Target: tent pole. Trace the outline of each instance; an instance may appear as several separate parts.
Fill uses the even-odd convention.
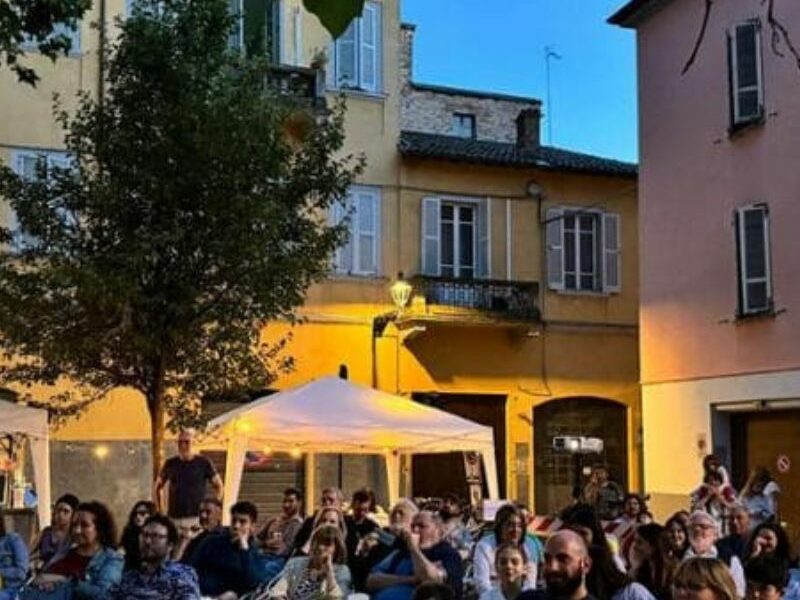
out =
[[[304,507],[305,515],[312,515],[314,512],[316,493],[316,483],[315,479],[316,473],[316,454],[308,451],[305,455],[304,466],[304,486],[305,490]]]
[[[399,487],[401,464],[400,455],[395,451],[385,452],[385,458],[387,478],[389,498],[389,510],[396,504],[400,496]]]
[[[223,503],[223,524],[230,525],[230,509],[237,500],[239,494],[243,472],[246,452],[248,445],[248,439],[240,435],[235,435],[229,438],[227,445]]]

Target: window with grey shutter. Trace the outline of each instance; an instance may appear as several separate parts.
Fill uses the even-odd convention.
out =
[[[430,276],[440,276],[440,257],[441,253],[440,236],[440,202],[439,198],[430,197],[422,199],[421,214],[421,258],[422,274]]]
[[[761,30],[760,21],[754,20],[734,26],[728,37],[729,46],[731,107],[733,126],[740,125],[760,119],[763,115],[763,89],[761,57]]]
[[[353,20],[345,31],[332,43],[333,51],[333,81],[327,81],[336,87],[358,89],[370,92],[379,92],[382,84],[382,16],[380,3],[367,1],[364,5],[362,15]]]
[[[612,213],[603,213],[602,218],[603,258],[603,279],[602,283],[603,291],[607,293],[616,293],[621,291],[621,242],[620,219],[619,215]]]
[[[564,253],[563,230],[563,209],[551,208],[546,211],[545,229],[546,235],[546,249],[547,275],[548,287],[553,290],[564,290]]]
[[[478,240],[477,249],[477,277],[486,279],[491,278],[491,198],[487,198],[478,202],[477,221],[477,236]]]
[[[348,229],[348,242],[336,251],[334,258],[334,271],[340,274],[364,276],[377,275],[379,270],[380,242],[380,189],[364,186],[354,186],[343,200],[334,204],[331,210],[331,223],[336,224],[345,223]]]
[[[744,315],[755,314],[773,310],[773,296],[771,274],[769,214],[767,206],[762,204],[737,209],[735,216],[738,270],[738,294],[739,314]]]

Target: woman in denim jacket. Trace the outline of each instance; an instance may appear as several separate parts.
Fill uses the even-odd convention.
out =
[[[110,588],[121,580],[124,558],[115,550],[116,542],[116,533],[113,518],[108,508],[98,502],[89,502],[79,505],[73,531],[73,540],[75,544],[64,557],[47,566],[44,572],[35,579],[30,588],[24,591],[21,596],[21,600],[99,600],[106,597]]]
[[[25,544],[18,534],[6,531],[2,512],[0,512],[0,577],[2,581],[0,585],[0,600],[14,600],[25,579],[29,566],[29,556]]]

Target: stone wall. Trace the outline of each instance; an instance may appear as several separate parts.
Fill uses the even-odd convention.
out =
[[[483,94],[464,90],[446,89],[429,90],[423,85],[414,85],[413,80],[413,42],[415,30],[413,25],[404,24],[401,28],[400,35],[399,72],[401,79],[401,130],[451,135],[452,113],[469,113],[476,117],[476,139],[505,142],[515,142],[517,133],[515,119],[522,110],[530,108],[538,109],[542,105],[538,100],[512,99],[489,93]]]

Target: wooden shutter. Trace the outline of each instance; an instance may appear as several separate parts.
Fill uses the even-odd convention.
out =
[[[429,276],[439,276],[441,272],[440,267],[440,202],[439,198],[428,197],[422,199],[421,220],[421,253],[422,273]]]
[[[744,315],[758,313],[771,310],[773,306],[770,253],[770,233],[767,205],[760,204],[741,208],[736,211],[736,230],[739,290],[739,312]]]
[[[563,236],[563,210],[559,208],[551,208],[546,211],[546,221],[545,225],[546,241],[546,249],[547,277],[548,287],[553,290],[564,290],[564,259]]]
[[[378,87],[379,57],[379,45],[381,38],[380,21],[380,6],[372,2],[365,2],[361,18],[357,20],[360,27],[360,50],[359,54],[360,66],[360,75],[359,88],[370,91],[377,91]]]
[[[353,233],[353,240],[354,256],[356,260],[354,271],[362,275],[372,275],[377,274],[378,236],[379,210],[378,194],[374,191],[359,191],[354,194],[355,200],[355,209]]]
[[[732,112],[734,125],[745,123],[760,118],[763,113],[763,91],[761,67],[761,47],[760,22],[755,20],[744,23],[735,26],[728,37],[730,66]]]
[[[491,278],[491,198],[487,198],[479,202],[477,213],[477,276],[479,278]]]
[[[602,245],[603,249],[602,262],[602,288],[605,293],[617,293],[621,291],[621,237],[620,219],[619,215],[612,213],[604,213],[602,216]]]
[[[334,203],[331,210],[333,225],[339,225],[345,222],[350,230],[346,243],[337,249],[334,256],[334,272],[342,274],[349,274],[352,270],[353,262],[352,258],[353,254],[353,238],[350,226],[349,196]]]
[[[336,83],[337,87],[356,87],[358,83],[357,68],[357,53],[356,49],[357,45],[357,27],[360,19],[354,19],[342,35],[335,41],[335,57]]]

